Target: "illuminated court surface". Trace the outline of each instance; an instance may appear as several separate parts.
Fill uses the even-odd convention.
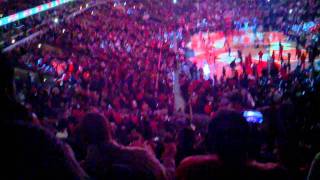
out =
[[[289,38],[282,33],[278,32],[265,32],[263,33],[259,32],[255,34],[253,32],[237,31],[226,35],[222,32],[201,32],[192,36],[190,41],[187,45],[188,50],[187,55],[189,60],[197,64],[197,68],[202,68],[207,76],[213,77],[213,75],[221,76],[223,67],[225,67],[227,74],[227,76],[231,74],[230,64],[234,59],[237,64],[236,69],[239,73],[243,71],[239,64],[240,59],[238,57],[238,50],[242,51],[242,58],[244,63],[245,58],[250,53],[252,57],[252,62],[257,64],[258,72],[261,72],[261,69],[267,67],[267,61],[272,56],[272,52],[275,51],[275,62],[280,66],[279,47],[279,42],[281,42],[283,49],[283,57],[285,64],[287,61],[289,52],[291,55],[291,70],[294,70],[298,63],[296,55],[296,44],[288,39]],[[260,49],[263,53],[262,62],[259,63],[259,54]],[[249,74],[250,72],[250,68],[246,68]],[[306,52],[303,48],[301,52]]]

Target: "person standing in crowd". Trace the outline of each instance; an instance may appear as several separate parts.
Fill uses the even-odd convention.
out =
[[[281,62],[283,61],[283,46],[281,42],[279,42],[279,58]],[[283,63],[281,63],[281,64],[282,64]]]
[[[248,56],[247,63],[245,63],[249,66],[251,66],[252,62],[253,64],[252,57],[251,53],[249,53]]]
[[[242,51],[241,50],[236,51],[238,52],[238,57],[240,60],[240,61],[241,66],[243,62]]]
[[[274,61],[275,63],[275,51],[273,49],[272,54],[271,58],[273,64]]]
[[[305,69],[305,64],[306,66],[305,62],[306,64],[306,52],[303,52],[301,56],[300,63],[302,69]]]
[[[292,71],[291,70],[291,53],[289,52],[287,56],[287,64],[288,72]]]
[[[259,56],[259,63],[263,62],[262,61],[263,53],[261,49],[258,54]]]
[[[231,57],[231,48],[228,44],[228,56]]]
[[[226,69],[223,65],[222,72],[222,77],[225,78],[226,76]]]
[[[317,47],[315,46],[317,45],[310,45],[308,48],[309,66],[310,65],[313,69],[314,67],[315,58],[319,55],[319,51]]]
[[[297,44],[296,49],[296,57],[299,62],[301,60],[301,56],[302,54],[301,50]]]

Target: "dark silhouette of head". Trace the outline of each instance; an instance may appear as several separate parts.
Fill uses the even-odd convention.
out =
[[[92,145],[97,145],[109,142],[112,140],[111,135],[111,129],[108,121],[101,115],[97,113],[87,113],[82,120],[79,125],[78,130],[79,135],[82,142],[85,146]]]
[[[178,139],[178,145],[182,148],[190,148],[190,147],[192,148],[194,144],[195,140],[195,132],[190,128],[184,128],[179,132]]]
[[[217,154],[224,162],[234,164],[242,163],[246,160],[247,156],[248,147],[249,127],[246,121],[241,114],[235,111],[229,110],[221,110],[212,120],[209,125],[208,131],[207,142],[208,150],[212,152]]]

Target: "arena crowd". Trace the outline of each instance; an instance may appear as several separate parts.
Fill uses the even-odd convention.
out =
[[[319,179],[320,125],[320,94],[320,74],[314,69],[314,60],[319,54],[319,39],[312,38],[319,36],[319,32],[292,31],[292,26],[311,21],[319,23],[320,4],[317,0],[276,2],[272,1],[240,1],[224,0],[195,2],[182,0],[175,4],[168,0],[160,1],[129,1],[105,2],[91,7],[71,19],[62,19],[57,26],[52,27],[44,34],[28,43],[2,55],[0,63],[0,82],[1,124],[5,155],[5,171],[1,176],[11,179],[188,179],[277,179],[308,180]],[[192,34],[202,31],[222,31],[228,33],[235,29],[245,28],[246,24],[254,29],[282,31],[297,43],[297,49],[308,49],[305,61],[300,56],[298,66],[294,69],[273,64],[269,69],[239,73],[235,71],[230,75],[214,76],[205,80],[203,70],[198,68],[185,57],[185,46]],[[247,110],[261,111],[265,120],[261,124],[247,122],[241,113]],[[177,108],[177,94],[173,90],[176,85],[176,74],[178,74],[178,83],[185,106]],[[254,62],[247,62],[251,66]]]

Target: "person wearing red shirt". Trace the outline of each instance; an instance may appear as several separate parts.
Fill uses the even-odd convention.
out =
[[[249,54],[246,58],[246,62],[245,63],[247,66],[252,64],[252,57],[250,52]]]
[[[259,56],[259,64],[262,60],[263,54],[264,53],[260,50],[258,54]]]
[[[296,56],[299,61],[301,57],[301,51],[297,46],[296,51]]]
[[[303,70],[304,69],[305,69],[306,53],[302,53],[301,58],[300,64]]]

